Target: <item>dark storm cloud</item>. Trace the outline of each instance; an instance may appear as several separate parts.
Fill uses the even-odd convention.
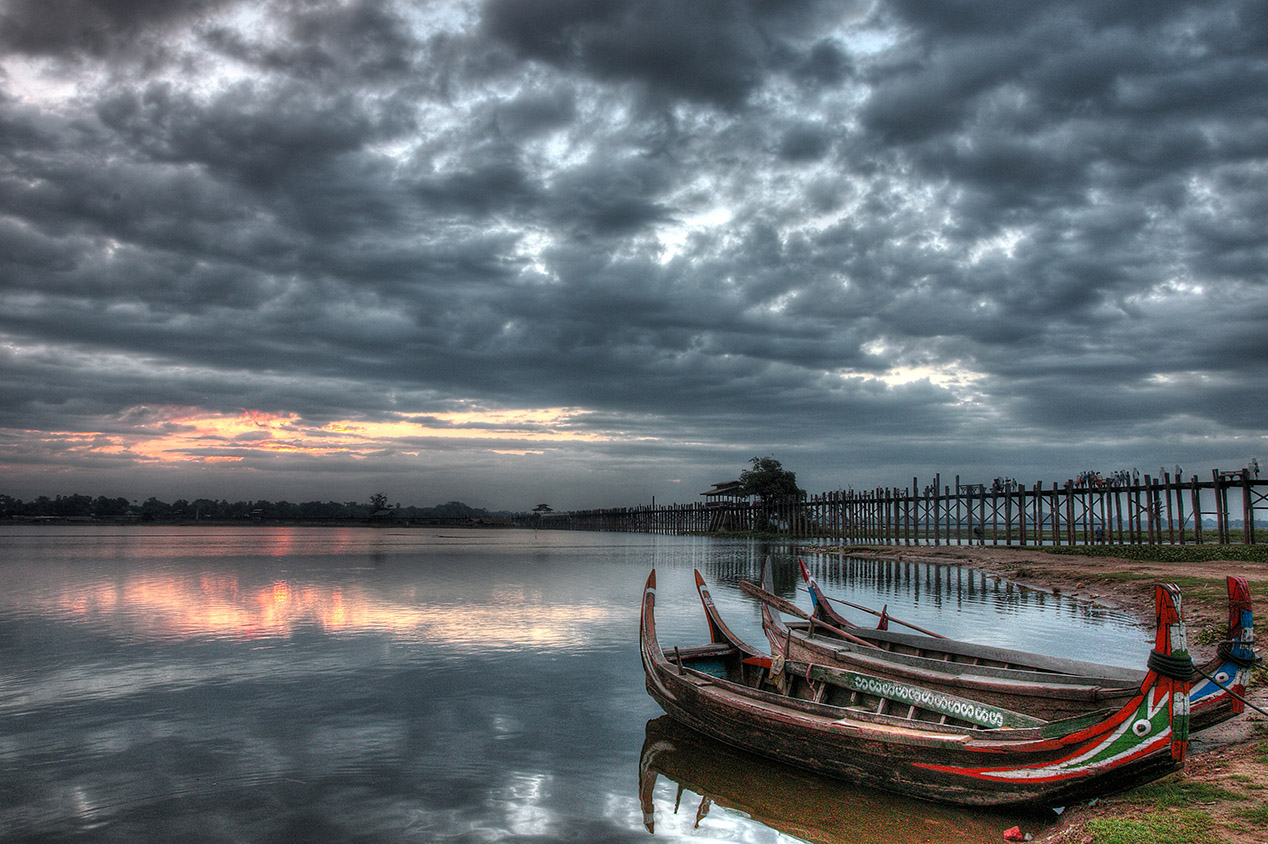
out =
[[[760,2],[731,2],[716,0],[685,4],[664,0],[550,0],[529,5],[511,0],[487,0],[481,20],[490,36],[509,45],[520,55],[566,69],[576,69],[601,80],[638,82],[657,94],[735,109],[763,83],[763,74],[782,63],[788,49],[783,38],[803,35],[827,15],[813,1],[772,5]],[[832,47],[821,43],[803,52],[798,71],[822,79],[840,78],[846,63]]]
[[[779,153],[781,158],[792,162],[803,161],[816,161],[822,159],[827,152],[831,143],[831,135],[821,127],[810,125],[804,125],[789,129],[780,141]]]
[[[13,0],[0,16],[0,42],[9,49],[26,53],[68,56],[79,54],[99,56],[123,49],[130,49],[139,40],[176,26],[232,1],[198,0]]]
[[[668,209],[657,202],[657,196],[669,187],[672,174],[664,168],[641,159],[616,165],[606,162],[578,168],[558,178],[552,186],[552,215],[556,223],[570,228],[606,235],[632,234],[644,230],[651,224],[669,218]]]
[[[404,476],[436,454],[434,471],[493,489],[499,473],[530,499],[535,481],[577,491],[575,505],[629,502],[625,489],[682,481],[682,501],[758,454],[776,453],[815,489],[927,472],[1068,473],[1092,462],[1244,461],[1263,440],[1268,266],[1268,45],[1263,4],[877,2],[870,6],[624,0],[429,4],[65,2],[9,4],[0,32],[0,419],[4,465],[52,467],[127,465],[127,455],[14,432],[92,432],[117,437],[180,414],[274,414],[311,427],[353,419],[470,432],[468,442],[405,434],[365,456],[281,456],[251,451],[262,435],[186,447],[298,485],[306,473]],[[575,407],[565,421],[528,423],[506,440],[493,417],[447,422],[446,411]],[[551,428],[597,440],[563,444],[532,439]],[[227,484],[233,469],[204,466],[205,477]]]

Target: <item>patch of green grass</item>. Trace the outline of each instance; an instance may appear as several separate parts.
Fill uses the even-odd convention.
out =
[[[1189,634],[1190,640],[1199,645],[1213,645],[1224,639],[1227,633],[1227,629],[1211,626],[1209,626],[1195,631],[1190,628]]]
[[[1268,804],[1262,803],[1256,806],[1238,809],[1236,813],[1239,817],[1247,821],[1252,825],[1258,827],[1264,827],[1268,826]]]
[[[1209,593],[1208,597],[1224,599],[1227,589],[1225,577],[1216,578],[1177,574],[1167,574],[1167,581],[1174,583],[1188,594]],[[1147,580],[1156,582],[1159,576],[1155,573],[1104,571],[1089,574],[1090,579],[1104,583],[1116,583]]]
[[[1189,809],[1179,809],[1166,813],[1131,819],[1103,818],[1088,821],[1087,828],[1095,844],[1212,844],[1216,841],[1213,821],[1209,815]]]
[[[1238,799],[1240,794],[1214,784],[1184,779],[1173,779],[1147,784],[1136,789],[1125,796],[1128,802],[1152,805],[1159,808],[1185,807],[1198,802],[1209,802]]]

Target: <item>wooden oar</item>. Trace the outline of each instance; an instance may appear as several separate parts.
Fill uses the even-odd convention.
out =
[[[937,638],[947,638],[947,637],[889,615],[885,612],[878,612],[871,608],[842,599],[828,596],[819,591],[819,596],[831,602],[839,603],[874,615],[881,618],[885,618],[908,628],[929,636]],[[803,560],[799,555],[797,559],[808,588],[810,577],[808,569]]]
[[[879,646],[822,621],[815,619],[795,605],[749,581],[740,581],[739,585],[742,591],[786,613],[812,622],[813,626],[819,627],[847,641],[874,649]]]
[[[890,621],[901,625],[926,635],[938,638],[948,638],[942,635],[908,622],[904,621],[886,613],[879,612],[871,608],[851,602],[841,598],[828,596],[820,592],[820,596],[834,603],[839,603],[871,614],[880,617],[886,617]]]

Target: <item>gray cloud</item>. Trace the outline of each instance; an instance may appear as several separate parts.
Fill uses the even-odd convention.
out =
[[[27,494],[169,487],[182,496],[291,495],[316,483],[397,481],[401,499],[471,497],[491,506],[587,506],[692,497],[757,454],[776,453],[813,489],[886,483],[932,472],[1060,478],[1092,465],[1243,463],[1263,441],[1268,119],[1263,5],[1233,0],[1202,4],[694,3],[624,0],[389,5],[360,3],[64,3],[10,3],[0,33],[0,463]],[[238,460],[235,464],[146,458],[171,420],[231,419],[273,415],[313,439],[330,423],[404,426],[346,450],[262,451],[274,428],[192,438],[182,454]],[[570,407],[552,422],[508,422],[491,412]]]
[[[635,82],[664,97],[698,102],[729,109],[738,108],[762,84],[764,74],[785,64],[789,55],[803,54],[795,64],[800,74],[830,80],[842,76],[844,62],[829,44],[797,45],[791,39],[801,40],[829,15],[813,2],[788,3],[775,8],[759,2],[728,3],[711,0],[685,5],[664,0],[608,0],[599,3],[582,0],[551,0],[529,6],[509,0],[487,0],[481,19],[489,36],[510,46],[517,54],[567,70],[574,70],[606,82]]]
[[[14,0],[0,18],[0,41],[9,49],[19,53],[75,58],[99,57],[133,49],[150,40],[172,32],[184,24],[197,21],[201,15],[228,4],[229,0],[172,0]]]

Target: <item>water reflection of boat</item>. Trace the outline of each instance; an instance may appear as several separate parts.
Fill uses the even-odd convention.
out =
[[[769,557],[762,570],[762,591],[748,590],[762,599],[763,627],[774,653],[799,662],[833,665],[963,696],[1045,719],[1063,718],[1109,707],[1120,707],[1136,694],[1145,678],[1143,671],[934,637],[860,627],[837,613],[803,562],[798,561],[815,609],[808,622],[785,622],[772,608],[806,616],[798,608],[772,595],[773,581]],[[1200,669],[1209,679],[1198,680],[1190,690],[1190,730],[1199,731],[1241,713],[1244,707],[1238,697],[1244,695],[1250,671],[1258,661],[1253,648],[1253,625],[1249,587],[1245,577],[1227,577],[1229,600],[1228,638],[1217,650],[1217,655]]]
[[[822,777],[731,748],[683,726],[666,715],[648,721],[639,767],[639,793],[647,831],[655,832],[656,803],[655,788],[661,775],[678,787],[671,808],[677,814],[687,791],[699,797],[688,806],[697,827],[716,805],[740,813],[778,832],[817,844],[890,844],[919,830],[918,841],[997,842],[1005,829],[1022,821],[1032,830],[1052,818],[1021,818],[1000,813],[976,811],[912,800]]]
[[[764,656],[737,638],[722,621],[698,571],[695,577],[711,630],[711,643],[664,652],[657,641],[654,613],[656,591],[654,570],[645,585],[640,628],[640,645],[648,692],[673,718],[709,736],[774,759],[872,786],[926,799],[980,806],[1030,805],[1056,806],[1138,785],[1182,767],[1187,740],[1190,662],[1187,657],[1177,589],[1160,585],[1156,591],[1157,633],[1149,671],[1136,696],[1117,711],[1049,722],[955,696],[827,666],[814,666]]]

